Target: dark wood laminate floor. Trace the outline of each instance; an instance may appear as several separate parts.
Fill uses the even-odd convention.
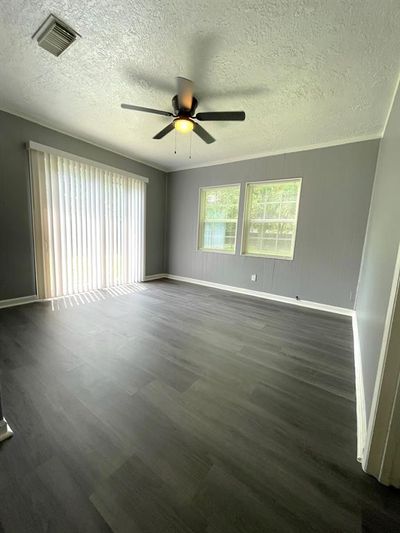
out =
[[[0,532],[48,532],[211,533],[313,531],[323,532],[400,531],[400,495],[364,474],[356,460],[356,427],[351,323],[350,319],[170,281],[149,282],[141,292],[56,311],[47,302],[0,311],[0,355],[5,413],[16,435],[0,447]]]

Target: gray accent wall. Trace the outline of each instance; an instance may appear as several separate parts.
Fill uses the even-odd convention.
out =
[[[175,172],[168,175],[168,246],[167,271],[171,274],[266,292],[346,308],[353,308],[355,297],[379,144],[379,139],[244,161]],[[294,261],[240,256],[242,220],[245,182],[290,177],[303,177]],[[242,183],[239,219],[238,243],[235,255],[197,251],[198,206],[199,186]],[[257,282],[252,282],[250,276],[257,273]]]
[[[40,143],[149,178],[147,190],[146,233],[146,275],[155,274],[164,271],[165,217],[165,202],[166,174],[161,171],[119,155],[13,115],[0,111],[0,300],[27,296],[35,294],[35,283],[31,215],[29,172],[26,143],[31,140]]]
[[[367,419],[369,418],[371,407],[385,322],[400,240],[400,90],[398,90],[384,135],[380,145],[376,173],[362,263],[356,305],[356,311],[359,333]]]

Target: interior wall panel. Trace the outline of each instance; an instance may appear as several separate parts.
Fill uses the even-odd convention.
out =
[[[380,146],[370,212],[356,305],[362,363],[367,418],[370,413],[383,335],[395,268],[400,242],[400,91],[398,90],[391,112],[383,139]]]
[[[379,139],[362,142],[213,166],[175,172],[168,174],[168,272],[172,274],[246,288],[338,306],[353,309],[354,304],[369,207],[379,145]],[[245,182],[290,177],[303,177],[294,261],[241,256],[240,251]],[[238,243],[235,255],[198,251],[196,239],[198,219],[197,215],[199,188],[208,185],[243,183],[239,214]],[[257,282],[252,282],[250,276],[257,273]]]

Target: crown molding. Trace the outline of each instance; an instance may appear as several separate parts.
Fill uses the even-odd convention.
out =
[[[354,137],[352,138],[319,143],[297,147],[288,148],[285,150],[281,149],[274,151],[267,151],[255,154],[238,156],[230,158],[227,158],[215,161],[195,164],[191,164],[187,166],[180,166],[166,172],[171,173],[185,170],[189,170],[198,168],[209,167],[248,160],[258,159],[265,157],[295,153],[305,151],[331,147],[379,139],[382,139],[382,134],[375,134],[373,135],[369,135]]]
[[[390,105],[389,106],[385,122],[382,132],[382,138],[385,134],[386,130],[392,111],[395,99],[400,86],[400,75],[399,73],[395,87],[391,101]]]
[[[4,112],[23,119],[38,125],[52,130],[56,132],[86,143],[119,156],[126,158],[134,162],[147,166],[165,173],[172,172],[165,167],[161,167],[156,164],[155,163],[138,159],[134,156],[127,153],[117,151],[111,148],[104,145],[99,144],[85,138],[76,135],[64,130],[55,127],[50,124],[24,114],[5,108],[1,107],[0,110]]]

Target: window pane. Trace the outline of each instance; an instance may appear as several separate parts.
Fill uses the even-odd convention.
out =
[[[200,209],[199,232],[199,248],[205,250],[211,250],[234,253],[235,251],[240,190],[240,185],[231,186],[202,188],[200,192]]]
[[[296,230],[298,211],[298,202],[301,185],[301,179],[273,181],[247,185],[246,196],[245,228],[243,250],[245,254],[261,255],[287,258],[292,258],[294,250],[294,239]]]

